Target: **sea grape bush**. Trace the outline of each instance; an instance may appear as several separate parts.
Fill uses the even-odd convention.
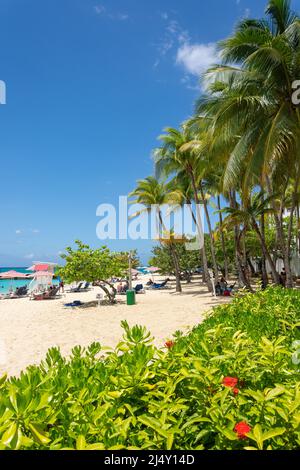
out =
[[[255,294],[247,294],[227,305],[218,308],[200,325],[184,336],[179,332],[160,349],[153,346],[151,337],[144,327],[137,326],[131,328],[123,321],[124,337],[115,350],[109,350],[94,342],[87,350],[76,346],[68,359],[62,357],[58,349],[52,348],[39,366],[31,366],[18,378],[1,378],[0,383],[0,449],[77,449],[81,450],[154,449],[219,450],[262,449],[297,449],[300,444],[300,390],[299,367],[292,362],[293,342],[299,338],[300,316],[300,292],[274,288]]]

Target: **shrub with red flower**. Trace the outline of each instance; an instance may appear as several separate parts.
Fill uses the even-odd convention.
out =
[[[234,430],[237,434],[239,439],[245,439],[247,438],[247,434],[251,431],[251,427],[250,426],[247,422],[243,421],[236,424]]]
[[[169,349],[172,349],[173,348],[175,344],[174,341],[170,341],[172,340],[168,341],[165,343],[165,347]]]
[[[238,378],[230,377],[225,377],[222,382],[222,383],[225,387],[234,388],[235,388],[238,382]]]

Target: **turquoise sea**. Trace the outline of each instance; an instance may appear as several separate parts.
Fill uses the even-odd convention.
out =
[[[19,279],[0,279],[0,295],[8,293],[11,290],[15,290],[16,288],[24,286],[29,284],[32,280],[33,279]],[[1,267],[0,269],[0,273],[9,271],[13,270],[22,273],[28,274],[32,273],[32,271],[28,271],[26,267]],[[58,282],[54,279],[53,284],[55,284]]]

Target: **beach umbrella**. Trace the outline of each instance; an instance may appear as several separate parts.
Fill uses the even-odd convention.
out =
[[[159,271],[160,269],[157,267],[150,267],[146,269],[148,270],[148,272],[154,273]]]
[[[0,274],[0,278],[3,279],[25,279],[27,278],[27,274],[22,273],[12,270],[10,271],[4,272]]]
[[[23,273],[22,273],[12,270],[6,272],[0,273],[0,279],[5,279],[10,280],[10,290],[13,290],[14,279],[27,279],[27,275]]]

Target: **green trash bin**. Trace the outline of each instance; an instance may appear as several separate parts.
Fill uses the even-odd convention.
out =
[[[135,305],[135,290],[127,290],[126,294],[127,298],[127,305]]]

